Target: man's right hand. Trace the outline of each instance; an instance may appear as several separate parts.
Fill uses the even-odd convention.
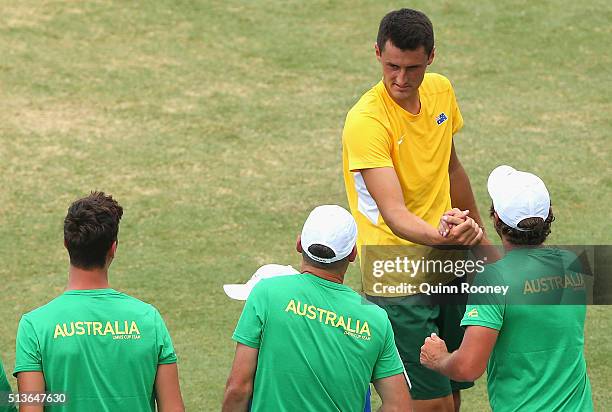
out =
[[[438,229],[439,233],[445,239],[439,244],[446,245],[455,245],[472,246],[478,244],[482,240],[484,233],[482,229],[473,219],[469,217],[469,210],[461,210],[457,208],[453,208],[448,211],[441,217]]]
[[[440,220],[438,228],[440,235],[446,237],[451,229],[456,226],[464,222],[469,214],[469,210],[465,210],[463,211],[457,208],[453,208],[444,213]]]

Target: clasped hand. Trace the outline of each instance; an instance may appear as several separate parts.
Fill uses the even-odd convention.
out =
[[[484,233],[482,229],[469,215],[469,210],[462,211],[456,207],[444,213],[445,214],[441,217],[438,229],[441,236],[445,238],[444,244],[455,245],[473,246],[479,243],[483,237]]]

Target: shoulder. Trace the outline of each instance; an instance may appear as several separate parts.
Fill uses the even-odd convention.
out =
[[[485,265],[483,270],[479,273],[477,273],[475,280],[475,284],[480,285],[496,285],[504,283],[504,273],[509,272],[506,263],[507,262],[503,262],[503,258],[493,263]]]
[[[41,306],[23,314],[22,319],[31,323],[35,322],[46,317],[50,314],[56,312],[58,308],[61,308],[64,299],[64,295],[60,295],[47,303]]]
[[[558,254],[563,263],[563,267],[567,270],[577,272],[581,272],[584,270],[583,265],[581,259],[577,254],[572,251],[566,249],[552,248],[548,248],[551,252],[551,254]]]
[[[120,300],[120,304],[126,308],[124,309],[145,315],[149,315],[154,314],[159,315],[158,309],[153,305],[149,303],[122,292],[117,292],[117,296]]]
[[[271,296],[286,294],[286,291],[292,291],[301,288],[300,284],[301,284],[302,277],[299,275],[279,276],[260,280],[254,287],[250,293],[248,299],[252,301],[255,300],[261,300]]]
[[[272,290],[280,288],[291,287],[300,283],[303,281],[303,277],[299,274],[294,274],[296,275],[277,276],[260,280],[254,288],[253,291],[258,290]]]
[[[385,105],[385,101],[383,97],[384,85],[380,82],[364,93],[361,97],[349,111],[347,115],[347,121],[352,120],[357,120],[364,117],[382,118],[386,112]]]
[[[360,315],[367,319],[371,323],[379,324],[381,326],[385,326],[388,324],[391,327],[387,312],[381,307],[369,301],[362,296],[355,292],[354,291],[357,306],[356,308],[360,313]]]
[[[70,300],[70,295],[62,294],[44,305],[24,314],[22,318],[32,323],[52,319],[58,316],[63,317],[67,310],[74,310],[74,307],[68,305],[78,305],[78,309],[82,308],[87,309],[87,304],[80,301],[76,302]],[[152,305],[122,292],[114,291],[111,296],[117,300],[112,302],[113,309],[120,308],[130,312],[135,312],[144,315],[157,313],[157,309]]]
[[[423,81],[421,86],[421,90],[427,94],[441,94],[451,92],[453,89],[452,85],[448,78],[440,74],[434,73],[426,73]]]

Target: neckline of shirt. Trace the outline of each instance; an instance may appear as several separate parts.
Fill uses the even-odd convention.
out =
[[[100,295],[117,294],[121,293],[111,288],[103,288],[99,289],[76,289],[66,290],[63,295]]]
[[[348,290],[352,291],[352,289],[342,283],[338,283],[325,279],[319,277],[315,275],[308,273],[300,273],[308,279],[323,286],[339,290]]]
[[[390,101],[393,106],[400,111],[408,121],[414,121],[418,120],[422,117],[423,113],[423,109],[422,100],[419,98],[421,100],[420,109],[418,114],[414,114],[409,112],[398,104],[391,96],[388,91],[382,79],[379,83],[379,86],[383,88],[384,98],[389,101]],[[420,91],[419,93],[420,96]],[[420,90],[420,86],[419,89]]]

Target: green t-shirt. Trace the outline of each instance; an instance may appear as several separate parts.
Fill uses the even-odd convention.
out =
[[[393,332],[385,310],[368,303],[347,286],[322,279],[310,274],[296,275],[266,279],[259,282],[248,298],[233,336],[234,340],[247,346],[259,349],[252,404],[252,411],[362,411],[369,382],[405,372],[395,346]]]
[[[488,363],[488,392],[491,406],[494,412],[519,411],[593,411],[591,392],[584,355],[585,289],[582,274],[576,271],[577,257],[570,252],[549,248],[534,248],[530,249],[513,249],[501,260],[485,267],[485,271],[477,275],[474,284],[478,286],[511,286],[507,295],[495,294],[470,297],[461,326],[481,326],[498,330],[499,334]],[[583,303],[570,305],[566,302]]]
[[[139,300],[111,289],[69,290],[46,305],[24,315],[19,324],[16,342],[16,362],[14,375],[26,371],[42,371],[46,382],[46,391],[66,393],[68,401],[65,405],[49,407],[44,410],[63,411],[155,411],[154,383],[158,365],[176,363],[177,360],[169,333],[159,313],[154,307]]]
[[[0,412],[16,412],[16,409],[14,405],[8,403],[8,395],[11,391],[11,388],[6,376],[1,359],[0,362]]]

